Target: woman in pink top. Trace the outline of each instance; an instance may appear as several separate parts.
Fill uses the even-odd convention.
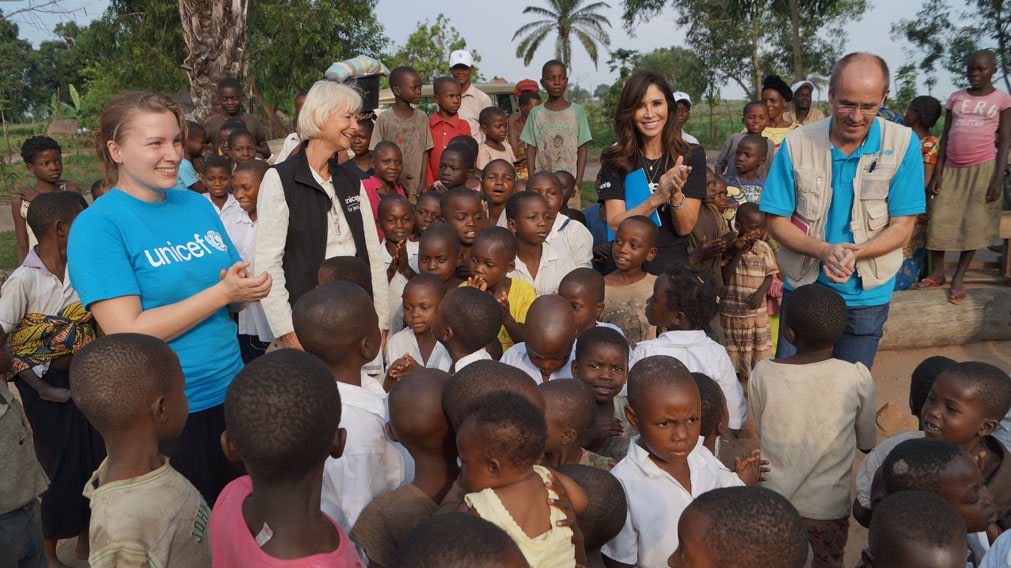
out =
[[[976,250],[994,243],[998,238],[1001,191],[1011,138],[1011,96],[993,86],[991,80],[996,71],[995,54],[989,50],[980,50],[971,55],[968,61],[967,77],[971,87],[952,94],[946,105],[946,120],[934,173],[927,189],[934,196],[928,228],[927,248],[931,250],[933,266],[931,274],[920,283],[920,287],[939,286],[945,284],[944,265],[944,252],[950,250],[961,251],[957,267],[951,281],[948,299],[952,304],[960,304],[967,298],[963,278]]]

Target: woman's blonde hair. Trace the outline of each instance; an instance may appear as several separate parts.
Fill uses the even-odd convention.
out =
[[[129,130],[134,116],[140,113],[171,113],[177,121],[184,139],[187,131],[185,118],[181,106],[169,96],[160,93],[146,92],[125,92],[115,97],[106,104],[101,114],[99,128],[95,134],[97,154],[103,166],[103,180],[107,185],[111,180],[111,173],[118,171],[118,164],[113,161],[107,145],[108,140],[121,143],[124,134]]]
[[[298,118],[298,127],[303,139],[311,139],[320,137],[322,128],[331,115],[338,112],[349,112],[355,115],[361,110],[362,100],[360,92],[349,86],[329,80],[319,80],[311,87],[306,96],[304,104]]]

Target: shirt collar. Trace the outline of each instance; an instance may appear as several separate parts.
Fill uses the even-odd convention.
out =
[[[479,350],[461,357],[455,364],[454,367],[455,371],[458,372],[469,364],[480,360],[491,359],[491,357],[484,348],[479,349]]]
[[[354,406],[386,419],[386,410],[384,398],[364,387],[340,382],[337,382],[338,390],[341,397],[342,404]]]
[[[629,445],[628,456],[639,468],[647,477],[661,477],[673,479],[671,475],[662,469],[650,458],[650,454],[648,450],[640,444],[641,439],[641,435],[636,435],[631,440]],[[687,459],[690,471],[693,473],[699,469],[700,463],[699,448],[705,448],[702,444],[704,438],[700,437],[692,451],[688,455]]]
[[[435,112],[430,119],[429,123],[431,127],[437,126],[441,123],[445,123],[454,128],[459,128],[461,119],[459,113],[448,118],[443,118],[439,112]]]
[[[558,259],[558,255],[555,249],[546,243],[542,243],[542,251],[539,265],[538,266],[538,277],[541,273],[541,269]],[[530,276],[530,272],[526,264],[517,256],[515,260],[515,269],[529,277]]]
[[[834,159],[860,158],[863,154],[872,154],[878,152],[881,146],[881,129],[879,119],[875,118],[872,123],[867,135],[863,141],[852,154],[846,156],[832,144],[832,154]],[[831,129],[835,119],[834,116],[830,117],[829,131],[831,134]]]
[[[52,275],[52,274],[42,261],[37,252],[38,244],[30,249],[21,266],[42,270],[43,274]]]
[[[658,338],[663,341],[669,343],[681,345],[688,345],[697,343],[705,338],[706,335],[704,330],[687,330],[685,331],[680,330],[676,331],[670,331],[662,333]]]

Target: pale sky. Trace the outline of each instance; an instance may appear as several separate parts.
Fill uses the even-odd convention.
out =
[[[485,77],[500,76],[512,82],[525,78],[539,79],[541,63],[554,57],[554,42],[551,38],[543,43],[529,68],[515,57],[516,44],[511,40],[515,29],[537,18],[522,14],[522,8],[528,5],[542,5],[539,0],[472,1],[465,3],[458,0],[379,0],[376,10],[389,38],[400,46],[423,19],[433,21],[440,12],[449,17],[451,23],[481,56],[480,68]],[[890,25],[899,19],[913,17],[921,5],[920,0],[894,0],[886,2],[869,0],[870,8],[861,20],[851,22],[847,27],[849,39],[844,47],[846,51],[863,50],[881,55],[894,70],[906,61],[902,43],[890,39]],[[622,48],[638,50],[645,53],[661,47],[684,46],[685,32],[676,26],[673,11],[669,9],[646,24],[638,26],[633,38],[621,27],[621,0],[607,0],[612,7],[602,12],[615,27],[609,30],[613,49]],[[18,15],[14,19],[21,28],[20,35],[35,44],[50,37],[52,28],[58,21],[72,19],[84,24],[99,16],[108,4],[107,0],[62,0],[59,5],[70,13],[62,15],[54,14]],[[606,51],[599,55],[599,68],[595,69],[579,42],[573,44],[573,68],[569,81],[591,91],[600,83],[612,83],[617,76],[608,70]],[[956,89],[947,72],[941,71],[933,95],[943,101]],[[6,14],[30,4],[44,4],[48,0],[3,0],[0,7]],[[723,98],[741,98],[744,94],[737,86],[727,84],[722,91]]]

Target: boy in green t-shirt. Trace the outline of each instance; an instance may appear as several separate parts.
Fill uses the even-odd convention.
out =
[[[581,185],[586,161],[587,145],[592,139],[584,109],[579,105],[566,100],[564,96],[568,82],[566,67],[562,62],[553,59],[543,65],[541,84],[548,93],[549,97],[546,103],[531,110],[520,138],[527,146],[527,159],[531,174],[541,171],[566,171],[575,175],[577,191]]]

